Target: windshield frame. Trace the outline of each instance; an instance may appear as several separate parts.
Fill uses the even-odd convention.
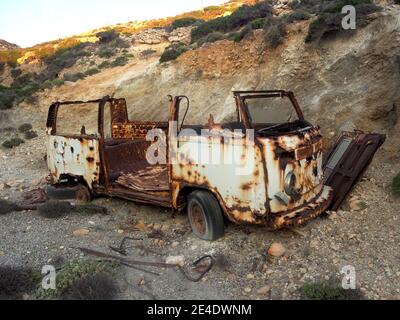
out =
[[[254,123],[250,113],[249,107],[246,101],[252,99],[256,99],[281,98],[289,98],[292,105],[298,116],[298,120],[305,121],[304,115],[295,97],[293,92],[287,91],[276,90],[274,91],[235,91],[234,94],[237,105],[239,112],[241,122],[249,129],[254,129],[255,125],[259,124],[261,123]]]

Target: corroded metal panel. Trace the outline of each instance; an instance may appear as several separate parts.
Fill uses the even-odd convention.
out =
[[[267,197],[265,185],[265,175],[261,151],[254,143],[250,143],[245,139],[235,140],[235,143],[226,143],[223,139],[219,138],[197,136],[179,137],[179,146],[177,152],[178,163],[172,165],[173,185],[173,194],[177,197],[176,189],[186,185],[203,187],[214,192],[220,199],[229,219],[238,223],[257,223],[258,218],[268,213]]]
[[[47,152],[47,158],[48,166],[53,183],[58,183],[62,175],[66,175],[76,177],[82,177],[87,183],[92,190],[94,184],[99,183],[100,169],[99,141],[96,139],[92,139],[80,137],[69,137],[48,135]]]

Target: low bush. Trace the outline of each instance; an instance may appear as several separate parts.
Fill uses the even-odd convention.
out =
[[[308,12],[301,10],[297,10],[293,12],[284,16],[284,20],[285,19],[287,23],[291,23],[302,20],[308,20],[312,17],[311,16]]]
[[[16,101],[18,97],[16,93],[13,89],[9,88],[5,88],[7,89],[0,89],[0,110],[2,110],[11,109]]]
[[[242,31],[231,33],[228,37],[228,39],[233,41],[238,42],[242,41],[246,36],[252,34],[253,28],[251,24],[248,24],[248,25],[241,30]]]
[[[285,29],[285,24],[283,19],[275,18],[270,18],[266,23],[264,28],[265,34],[265,41],[267,45],[271,48],[275,48],[282,43],[284,39],[286,34]]]
[[[100,32],[95,35],[99,38],[99,42],[102,43],[108,43],[118,38],[119,38],[119,34],[117,31],[113,30],[109,30],[101,32]]]
[[[259,18],[254,20],[250,23],[253,30],[259,29],[263,29],[265,23],[265,19],[263,18]]]
[[[207,42],[212,43],[221,40],[225,39],[225,35],[223,33],[219,32],[215,32],[211,33],[205,37],[205,41],[203,42]]]
[[[2,265],[0,268],[0,300],[22,300],[24,295],[28,293],[29,294],[34,292],[39,285],[42,278],[41,273],[29,269],[15,268],[7,266]]]
[[[38,207],[38,212],[41,217],[52,219],[56,219],[61,218],[69,214],[73,210],[73,206],[70,203],[61,201],[51,200],[42,205]]]
[[[12,139],[4,141],[2,145],[4,148],[11,149],[15,147],[17,147],[24,143],[24,140],[23,140],[19,138],[12,138]]]
[[[33,129],[32,125],[28,123],[24,123],[26,124],[21,124],[23,125],[19,126],[18,131],[21,133],[25,133]]]
[[[113,262],[88,260],[72,260],[63,264],[57,273],[56,290],[51,289],[47,290],[42,288],[36,289],[35,298],[40,300],[55,299],[97,300],[108,299],[112,299],[117,292],[115,283],[108,277],[113,275],[117,272],[118,264]]]
[[[173,44],[166,48],[160,58],[160,63],[165,63],[163,62],[171,61],[176,59],[182,54],[188,50],[187,46],[185,44],[181,43],[176,43],[178,44]]]
[[[142,57],[147,57],[152,55],[156,53],[158,51],[151,49],[147,49],[141,52],[141,54]]]
[[[98,56],[102,58],[110,58],[114,56],[116,52],[113,50],[109,48],[104,48],[100,50],[97,53]]]
[[[17,68],[11,70],[11,74],[12,78],[16,79],[17,78],[18,78],[22,73],[21,69]]]
[[[400,196],[400,171],[394,178],[392,182],[392,190],[395,195]]]
[[[110,63],[111,67],[115,67],[124,66],[129,62],[129,59],[125,56],[121,56],[123,57],[119,57],[115,59],[115,60]]]
[[[394,3],[400,5],[400,0],[394,0]]]
[[[99,64],[98,68],[103,69],[110,68],[111,66],[109,61],[103,61],[103,62]]]
[[[85,74],[81,72],[73,74],[69,73],[64,74],[64,81],[75,82],[79,80],[81,80],[85,78]]]
[[[178,28],[191,26],[195,24],[200,22],[204,22],[204,20],[199,19],[191,17],[186,17],[184,18],[178,19],[172,22],[172,29],[176,29]]]
[[[226,33],[246,25],[252,21],[259,18],[264,18],[268,16],[272,16],[272,9],[269,1],[262,1],[252,6],[246,5],[241,6],[241,7],[228,16],[221,17],[207,21],[202,23],[197,27],[192,30],[191,34],[192,42],[195,42],[213,32],[219,32]]]
[[[88,69],[85,73],[85,76],[92,76],[101,72],[100,71],[98,68],[90,68],[92,69]]]
[[[330,281],[325,283],[318,283],[306,284],[301,288],[302,294],[303,299],[310,300],[324,300],[322,301],[331,300],[361,300],[365,298],[359,290],[346,290],[341,287],[333,282],[334,281]]]
[[[38,137],[38,135],[35,131],[31,130],[27,132],[26,131],[24,135],[25,139],[26,140],[30,140],[34,139]]]

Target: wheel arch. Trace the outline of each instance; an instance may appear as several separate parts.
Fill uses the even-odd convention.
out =
[[[178,192],[174,203],[178,204],[177,205],[177,209],[180,211],[186,210],[187,206],[187,200],[190,194],[194,192],[199,190],[203,191],[207,191],[211,193],[216,199],[220,206],[225,217],[234,223],[234,219],[233,221],[230,216],[230,212],[218,191],[213,189],[206,186],[184,184],[179,188],[179,192]]]

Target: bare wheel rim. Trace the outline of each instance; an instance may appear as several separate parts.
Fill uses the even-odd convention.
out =
[[[207,225],[206,218],[204,211],[201,205],[196,201],[192,201],[189,208],[189,217],[195,232],[202,236],[206,234],[206,229]]]

